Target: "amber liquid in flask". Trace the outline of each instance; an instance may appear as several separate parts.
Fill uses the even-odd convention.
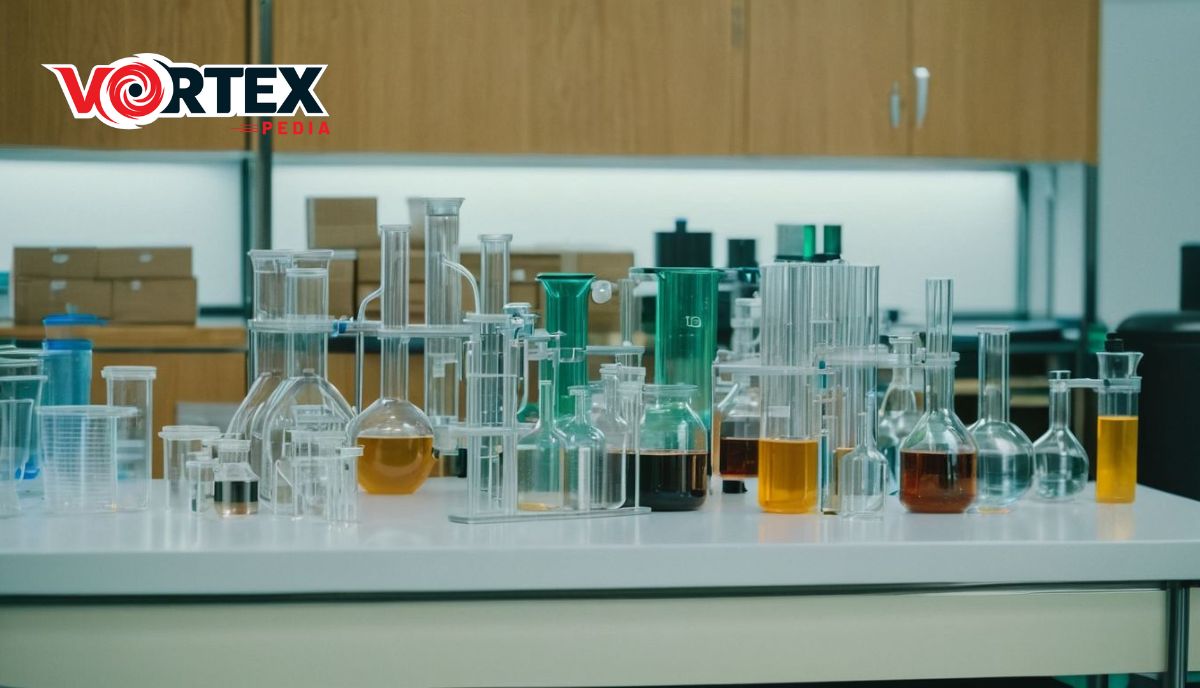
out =
[[[646,506],[656,511],[670,511],[693,510],[702,505],[707,495],[709,455],[707,451],[642,451],[640,459],[639,492],[640,506]],[[626,453],[627,480],[631,483],[634,469],[634,454]],[[632,484],[628,484],[626,490],[633,490]],[[628,500],[625,505],[632,506],[632,500]]]
[[[435,462],[433,451],[433,436],[358,436],[357,441],[364,451],[359,461],[358,482],[366,492],[374,494],[412,494],[427,480]]]
[[[975,452],[954,454],[934,451],[902,451],[900,455],[901,469],[900,501],[909,511],[921,513],[960,513],[966,510],[975,499],[977,487],[976,466],[976,456]]]
[[[1138,416],[1098,416],[1097,427],[1096,497],[1098,502],[1113,503],[1128,503],[1134,501],[1137,478],[1137,452]]]
[[[758,500],[761,508],[770,513],[805,513],[816,510],[819,492],[818,479],[818,441],[814,439],[762,439],[759,446],[759,465]]]
[[[728,437],[719,439],[719,470],[722,477],[736,479],[748,477],[754,477],[758,475],[759,452],[759,438],[748,438]]]

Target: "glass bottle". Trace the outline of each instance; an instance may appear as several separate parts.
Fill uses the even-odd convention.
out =
[[[888,460],[890,493],[895,494],[899,488],[899,448],[920,419],[922,414],[917,402],[917,392],[912,380],[912,358],[914,350],[914,339],[911,335],[889,336],[889,343],[899,365],[893,369],[892,376],[879,407],[877,436],[878,448]]]
[[[1050,426],[1046,433],[1033,443],[1033,453],[1035,468],[1035,489],[1037,496],[1043,499],[1064,501],[1072,499],[1084,489],[1088,480],[1089,460],[1085,449],[1070,429],[1070,390],[1065,382],[1070,376],[1070,371],[1058,370],[1050,372],[1049,408]]]
[[[639,489],[640,505],[659,511],[678,511],[699,509],[707,495],[708,460],[708,433],[701,418],[690,404],[698,389],[693,385],[679,384],[655,384],[644,386],[645,404],[639,427],[640,456]]]
[[[978,420],[968,428],[977,447],[977,496],[976,507],[983,512],[1005,512],[1030,489],[1033,474],[1032,444],[1023,431],[1010,421],[1009,340],[1010,336],[1008,327],[998,326],[979,327],[979,383]]]
[[[518,509],[526,511],[548,511],[564,509],[565,504],[563,438],[556,430],[555,401],[552,381],[539,381],[538,395],[539,415],[537,422],[529,432],[518,438],[517,447],[518,469]]]
[[[605,436],[606,469],[612,472],[610,482],[612,490],[598,498],[594,498],[593,508],[618,508],[627,500],[627,463],[631,461],[634,453],[634,445],[631,425],[620,413],[620,366],[613,364],[601,365],[601,391],[593,408],[592,422]]]
[[[424,483],[434,466],[432,425],[426,415],[408,399],[408,339],[397,332],[408,325],[409,241],[410,228],[406,225],[384,225],[380,227],[381,247],[381,328],[379,332],[381,355],[380,397],[354,418],[347,428],[347,434],[363,451],[357,471],[358,482],[366,492],[377,494],[412,494]]]
[[[589,387],[584,385],[571,388],[575,411],[571,417],[558,424],[557,428],[562,440],[565,466],[565,506],[569,509],[582,511],[620,507],[624,497],[618,491],[623,473],[623,464],[619,461],[609,461],[606,438],[603,432],[593,425],[590,418]]]
[[[874,406],[874,394],[869,394],[865,411],[860,415],[857,427],[858,439],[855,449],[839,458],[839,514],[846,517],[877,517],[882,514],[885,498],[888,493],[887,459],[878,449],[875,441]]]
[[[976,466],[977,449],[971,436],[954,411],[954,364],[951,345],[952,305],[952,281],[948,279],[928,279],[926,283],[926,359],[924,363],[925,381],[925,411],[915,427],[900,446],[900,501],[910,512],[929,513],[961,513],[967,510],[975,499],[977,487]]]
[[[1106,503],[1129,503],[1135,500],[1137,475],[1138,426],[1138,391],[1122,386],[1136,378],[1136,369],[1142,357],[1140,352],[1125,352],[1123,340],[1110,333],[1105,343],[1105,351],[1097,353],[1100,379],[1106,384],[1099,391],[1097,424],[1096,479],[1096,501]]]

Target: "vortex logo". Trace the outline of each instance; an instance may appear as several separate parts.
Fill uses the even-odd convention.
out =
[[[328,116],[327,112],[315,93],[315,87],[327,65],[207,65],[203,67],[188,63],[176,63],[155,53],[141,53],[111,63],[93,67],[85,83],[74,64],[43,64],[55,75],[69,107],[77,120],[95,118],[115,129],[137,130],[161,118],[200,117],[256,117],[291,116],[300,112],[311,117]]]

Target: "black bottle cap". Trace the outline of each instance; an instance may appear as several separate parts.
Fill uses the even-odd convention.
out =
[[[683,218],[676,218],[673,231],[661,231],[655,233],[655,266],[660,267],[712,267],[712,234],[708,232],[688,232],[687,227],[687,220]]]
[[[744,482],[739,480],[722,480],[722,492],[725,494],[742,494],[748,492]]]
[[[1118,336],[1117,332],[1111,332],[1107,334],[1104,348],[1105,352],[1124,352],[1125,350],[1123,339]]]
[[[756,239],[728,239],[727,245],[728,261],[729,268],[752,268],[758,266],[756,254]]]

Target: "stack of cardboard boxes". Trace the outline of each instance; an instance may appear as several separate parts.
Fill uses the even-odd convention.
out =
[[[47,315],[61,313],[79,313],[95,315],[118,323],[157,324],[191,324],[195,322],[197,311],[197,285],[192,273],[192,251],[191,247],[69,248],[37,247],[16,247],[13,256],[14,290],[14,319],[21,324],[37,324]]]

